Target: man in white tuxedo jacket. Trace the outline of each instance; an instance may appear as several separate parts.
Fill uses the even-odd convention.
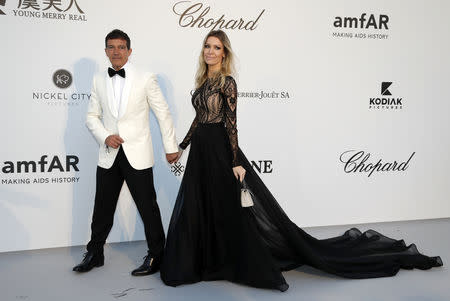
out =
[[[167,160],[172,164],[177,158],[178,149],[172,120],[168,106],[160,90],[155,75],[138,71],[127,61],[132,51],[128,35],[122,31],[115,29],[105,37],[106,53],[113,67],[94,77],[91,96],[87,114],[86,124],[100,146],[96,180],[96,195],[91,227],[92,232],[83,261],[72,269],[78,272],[85,272],[104,264],[103,247],[113,224],[113,218],[120,191],[125,180],[143,221],[148,248],[148,252],[143,264],[131,273],[136,276],[152,274],[158,271],[165,242],[165,237],[153,182],[153,170],[154,158],[149,123],[149,110],[152,109],[159,123]]]

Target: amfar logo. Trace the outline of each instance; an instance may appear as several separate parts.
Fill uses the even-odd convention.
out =
[[[0,0],[0,6],[3,6],[4,8],[6,1],[7,0]],[[0,15],[5,15],[5,14],[0,8]]]
[[[59,176],[62,174],[54,172],[57,172],[65,173],[73,171],[78,172],[79,170],[78,166],[79,158],[74,155],[66,155],[64,160],[56,155],[51,158],[47,155],[42,155],[39,161],[4,161],[0,171],[7,177],[1,179],[1,185],[34,184],[56,184],[75,183],[79,182],[80,177],[72,176]],[[49,173],[54,176],[46,177],[47,176],[42,177],[39,173]],[[38,177],[34,176],[37,172]]]
[[[342,17],[336,16],[333,25],[338,28],[349,28],[372,29],[388,29],[389,16],[385,15],[378,15],[378,19],[374,14],[370,14],[369,19],[366,18],[367,14],[363,12],[360,17]]]
[[[381,40],[388,39],[389,35],[388,34],[372,33],[367,33],[367,30],[389,30],[388,21],[389,23],[389,16],[381,14],[379,15],[362,13],[360,17],[344,17],[336,16],[332,25],[336,28],[346,30],[341,32],[333,32],[332,36],[336,38],[345,38],[368,39],[376,39]],[[358,29],[358,32],[353,31],[354,29]]]
[[[258,16],[253,20],[249,20],[243,17],[229,18],[223,14],[219,17],[215,17],[213,18],[208,16],[211,9],[210,6],[207,6],[200,2],[194,3],[193,5],[192,1],[179,1],[173,5],[172,10],[175,14],[179,16],[179,20],[178,22],[181,27],[188,27],[207,28],[211,30],[219,29],[244,30],[249,30],[253,31],[257,28],[257,24],[266,9],[262,9]]]
[[[257,161],[251,161],[251,164],[253,168],[254,169],[259,173],[272,173],[273,171],[273,166],[272,168],[273,161],[271,160],[261,160]]]
[[[75,171],[79,171],[78,165],[79,161],[78,157],[74,155],[66,155],[65,160],[61,160],[56,154],[51,160],[46,159],[49,158],[47,155],[42,155],[39,161],[7,161],[3,162],[2,173],[8,174],[17,173],[34,173],[38,172],[38,171],[42,173],[47,172],[52,172],[55,170],[62,172],[70,172],[72,168]],[[63,166],[62,162],[66,163]]]
[[[72,83],[72,76],[70,72],[66,70],[62,69],[58,70],[53,74],[53,81],[56,86],[62,89],[68,88]]]
[[[368,178],[375,172],[400,172],[405,171],[409,166],[411,160],[415,154],[415,152],[412,153],[406,161],[400,162],[395,161],[391,162],[384,162],[381,158],[375,163],[369,161],[371,154],[361,151],[350,150],[342,153],[339,158],[340,162],[344,164],[344,172],[347,173],[367,173]]]
[[[395,109],[395,110],[404,108],[403,107],[402,98],[396,97],[371,97],[373,98],[369,98],[369,109]],[[381,85],[381,96],[392,96],[392,94],[389,89],[393,83],[394,82],[382,82]]]

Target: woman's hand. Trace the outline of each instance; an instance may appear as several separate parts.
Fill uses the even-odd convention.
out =
[[[235,166],[237,167],[233,167],[233,172],[237,180],[239,180],[241,182],[243,181],[246,173],[246,170],[241,166]]]

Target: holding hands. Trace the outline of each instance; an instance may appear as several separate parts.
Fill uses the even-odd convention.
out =
[[[116,149],[125,141],[118,135],[116,134],[108,136],[105,140],[105,144],[109,147]],[[171,164],[174,163],[178,162],[183,152],[183,150],[179,150],[178,152],[172,153],[167,153],[166,156],[167,161]]]
[[[178,152],[174,153],[166,154],[166,158],[169,164],[175,163],[178,162],[182,155],[183,151],[183,150],[180,149]]]

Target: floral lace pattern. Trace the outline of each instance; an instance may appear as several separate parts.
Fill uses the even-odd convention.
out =
[[[236,116],[237,100],[237,89],[235,80],[231,76],[227,76],[225,82],[224,86],[221,90],[217,83],[208,80],[200,87],[195,91],[192,97],[192,103],[196,111],[196,115],[187,134],[180,145],[183,150],[188,146],[198,123],[224,123],[230,142],[233,158],[233,167],[239,165],[237,158],[238,145],[237,130],[237,120]]]

